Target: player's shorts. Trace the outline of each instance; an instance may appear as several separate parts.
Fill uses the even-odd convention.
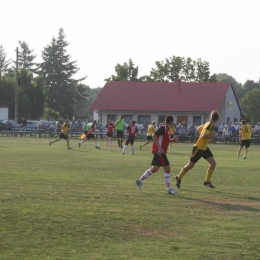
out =
[[[134,143],[135,137],[131,136],[128,136],[128,137],[125,142],[125,145],[128,145],[130,143],[132,146]]]
[[[117,138],[124,138],[124,134],[123,130],[117,130]]]
[[[88,139],[93,138],[95,139],[97,137],[93,134],[87,134],[86,138]]]
[[[109,133],[107,132],[106,136],[108,137],[112,137],[113,133]]]
[[[192,150],[192,154],[190,158],[190,161],[194,162],[192,163],[197,163],[198,159],[199,161],[202,156],[205,159],[209,159],[207,158],[213,157],[213,155],[208,147],[206,150],[201,150],[196,147],[198,146],[194,146]]]
[[[154,140],[151,138],[153,137],[149,135],[149,136],[146,137],[146,140],[149,141]]]
[[[63,133],[60,133],[59,138],[62,139],[68,140],[66,139],[68,139],[68,135]]]
[[[166,154],[154,153],[154,155],[151,165],[154,166],[155,166],[155,165],[160,167],[161,166],[168,166],[170,165],[167,157]]]
[[[241,140],[240,146],[243,147],[244,145],[247,149],[250,145],[250,140]]]
[[[85,136],[87,136],[88,131],[84,131]]]

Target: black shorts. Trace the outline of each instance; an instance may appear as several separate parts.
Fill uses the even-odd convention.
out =
[[[67,140],[68,138],[67,134],[61,133],[60,133],[59,137],[60,139],[64,139]]]
[[[206,150],[201,150],[196,147],[198,146],[194,146],[192,150],[192,154],[190,158],[190,161],[194,162],[192,163],[197,163],[198,159],[199,161],[202,156],[205,159],[209,159],[207,158],[213,157],[213,155],[208,147]]]
[[[125,145],[128,145],[130,143],[132,146],[134,143],[135,137],[133,136],[128,136],[128,137],[125,142]]]
[[[112,137],[113,133],[109,133],[107,132],[106,136],[108,137]]]
[[[250,145],[250,140],[241,140],[240,145],[241,147],[245,146],[247,149]]]
[[[117,138],[124,138],[124,134],[123,130],[117,130]]]
[[[86,138],[88,139],[93,138],[95,139],[97,137],[93,134],[87,134]]]
[[[147,136],[146,140],[149,141],[153,140],[152,137],[153,136]]]
[[[163,154],[155,153],[152,161],[151,165],[155,166],[155,165],[160,167],[161,166],[168,166],[170,165],[167,157],[166,154]]]

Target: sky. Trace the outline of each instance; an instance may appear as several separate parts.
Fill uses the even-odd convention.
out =
[[[68,43],[67,52],[71,57],[71,61],[77,61],[77,65],[80,69],[74,78],[88,77],[82,82],[91,88],[102,87],[107,83],[103,80],[115,74],[115,67],[118,63],[122,65],[130,59],[139,67],[139,77],[150,74],[151,68],[156,68],[155,62],[164,60],[173,56],[178,56],[195,60],[200,59],[209,62],[211,74],[225,73],[235,78],[237,82],[244,84],[248,80],[259,81],[260,75],[260,29],[259,0],[129,0],[76,0],[72,1],[64,0],[17,0],[7,1],[1,0],[0,29],[0,43],[4,48],[8,58],[15,60],[16,56],[15,50],[19,45],[18,41],[25,41],[36,56],[35,62],[42,62],[41,53],[47,45],[51,43],[53,37],[57,39],[59,30],[63,28]]]

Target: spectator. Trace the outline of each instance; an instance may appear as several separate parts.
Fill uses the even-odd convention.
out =
[[[7,123],[6,130],[11,130],[12,128],[12,124],[8,119]]]
[[[194,125],[195,124],[191,124],[191,125],[188,132],[190,137],[191,142],[194,142],[196,129]]]
[[[80,119],[78,119],[77,124],[77,130],[81,130],[80,131],[82,130],[82,123]]]
[[[226,145],[228,141],[230,143],[231,142],[231,138],[232,134],[231,130],[226,126],[223,131],[223,134],[222,135],[225,143]]]
[[[44,128],[45,119],[44,121],[43,117],[42,116],[40,120],[39,127],[40,129]]]
[[[53,117],[52,119],[50,127],[50,129],[55,130],[56,126],[56,121]]]
[[[57,124],[56,127],[56,132],[60,132],[61,131],[61,127],[63,123],[61,119],[60,119]]]
[[[180,130],[179,131],[179,142],[184,142],[185,140],[186,132],[184,126],[181,126]]]
[[[254,127],[254,131],[253,129],[255,135],[259,135],[260,133],[260,122],[258,122],[256,126]]]
[[[26,121],[25,117],[23,117],[22,120],[20,127],[24,127],[22,128],[27,127],[27,119]]]
[[[222,134],[225,127],[224,121],[223,120],[219,128],[219,130],[220,132],[218,133]]]

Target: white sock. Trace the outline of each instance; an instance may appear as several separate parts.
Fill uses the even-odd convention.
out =
[[[123,147],[123,152],[125,153],[127,146],[125,144]]]
[[[153,174],[152,170],[150,169],[152,168],[149,169],[142,175],[140,179],[142,180],[146,179]]]
[[[134,153],[134,147],[132,146],[131,145],[132,153]]]
[[[168,190],[171,186],[170,173],[164,173],[164,179]]]

